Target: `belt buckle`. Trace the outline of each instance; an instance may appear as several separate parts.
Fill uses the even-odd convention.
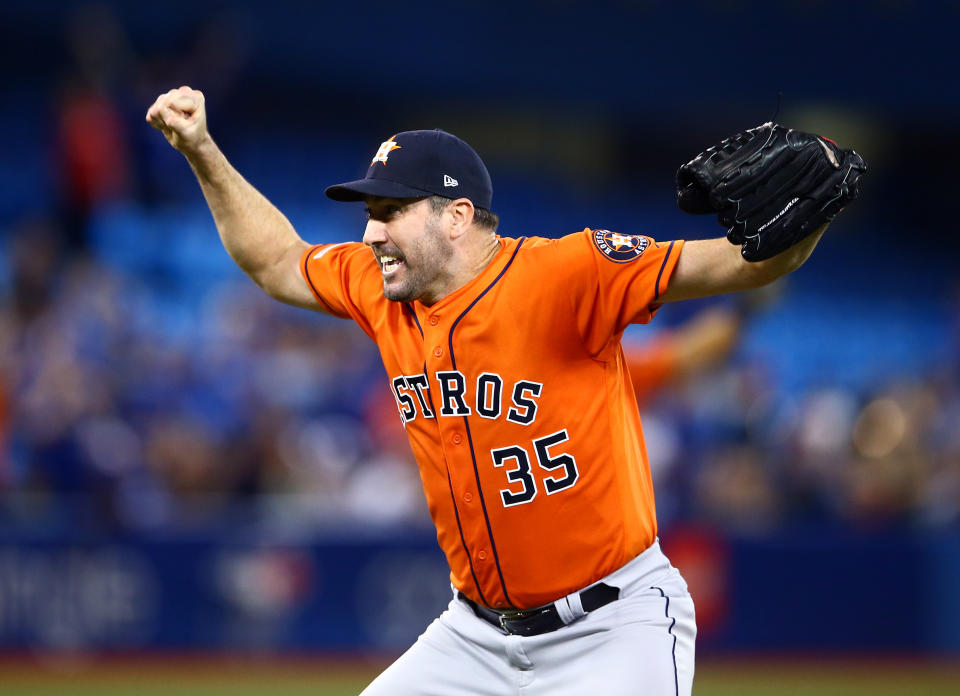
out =
[[[506,621],[513,621],[525,619],[529,614],[523,610],[517,610],[507,613],[499,613],[499,622],[502,630],[506,632],[510,633],[506,625]]]

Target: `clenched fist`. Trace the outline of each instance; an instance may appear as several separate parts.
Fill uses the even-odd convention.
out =
[[[205,101],[203,93],[186,86],[181,86],[158,97],[146,114],[146,122],[161,131],[172,146],[183,154],[193,153],[209,137],[206,121]]]

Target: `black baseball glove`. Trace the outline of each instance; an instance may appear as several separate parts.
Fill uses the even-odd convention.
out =
[[[718,223],[728,229],[727,237],[731,243],[741,246],[742,256],[749,261],[759,261],[772,257],[797,243],[828,221],[859,195],[859,178],[866,169],[866,163],[855,151],[841,148],[828,138],[789,129],[769,122],[728,138],[704,151],[677,171],[678,205],[684,211],[693,214],[717,214]]]

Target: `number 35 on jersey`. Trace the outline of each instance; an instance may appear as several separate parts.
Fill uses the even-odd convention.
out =
[[[467,393],[467,377],[459,371],[435,371],[432,386],[425,373],[396,376],[391,382],[403,426],[418,417],[435,418],[437,414],[432,394],[439,396],[439,416],[444,417],[464,417],[474,415],[489,419],[503,418],[513,423],[526,426],[534,422],[543,385],[535,381],[519,380],[505,390],[504,380],[498,374],[485,372],[478,375],[471,399]],[[579,477],[575,459],[572,455],[558,451],[557,447],[569,439],[565,429],[526,443],[497,448],[490,451],[492,466],[504,469],[508,486],[499,491],[504,508],[532,502],[537,496],[539,488],[531,467],[531,461],[535,461],[539,469],[547,473],[541,483],[546,494],[551,495],[572,487]],[[505,394],[509,394],[509,402],[505,404]]]

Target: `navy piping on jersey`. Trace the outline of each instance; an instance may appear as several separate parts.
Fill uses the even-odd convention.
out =
[[[676,618],[671,618],[669,615],[669,605],[670,601],[662,589],[658,587],[652,587],[650,588],[659,591],[662,597],[664,597],[666,603],[665,610],[665,617],[672,620],[668,631],[673,637],[672,655],[675,679],[675,693],[679,696],[678,676],[676,658],[676,648],[677,636],[673,633],[673,629],[676,623]]]
[[[472,439],[468,418],[464,415],[464,423],[468,439],[482,511],[484,516],[493,555],[498,574],[505,598],[512,608],[513,604],[506,586],[495,542],[493,537],[492,528],[486,507],[479,475],[477,460]],[[449,335],[449,351],[453,370],[457,370],[453,345],[454,331],[459,323],[481,298],[485,296],[504,275],[512,264],[525,239],[521,237],[516,248],[505,266],[487,288],[477,296],[456,320],[452,324]]]
[[[413,319],[420,334],[422,339],[424,338],[423,330],[420,324],[413,308],[411,304],[408,302],[403,304]],[[429,389],[429,379],[428,381],[428,391]]]
[[[657,276],[655,287],[654,302],[659,298],[659,293],[661,277],[666,266],[675,243],[675,240],[670,242],[668,249]]]
[[[473,566],[471,555],[466,543],[457,506],[456,499],[449,471],[447,467],[448,488],[450,492],[461,543],[468,561],[472,577],[482,602],[486,604],[488,603],[484,595]],[[407,309],[414,321],[423,339],[423,331],[418,319],[412,306],[410,303],[404,303],[405,308]],[[431,409],[436,413],[435,407],[432,401],[432,393],[430,387],[428,378],[427,385],[427,398],[430,404]],[[423,364],[424,375],[427,375],[427,369],[425,361]]]

